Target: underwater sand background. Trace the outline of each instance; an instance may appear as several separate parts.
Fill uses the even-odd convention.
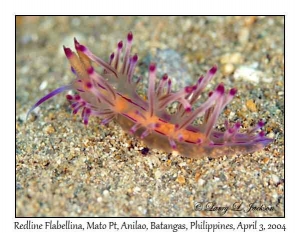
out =
[[[85,216],[91,217],[102,216],[184,216],[188,217],[207,216],[284,216],[284,17],[138,17],[17,17],[16,62],[16,217]],[[108,127],[100,126],[98,118],[91,118],[89,125],[85,127],[79,116],[73,116],[63,93],[39,107],[25,122],[27,110],[40,98],[54,89],[70,82],[74,77],[63,52],[62,45],[73,48],[73,36],[97,55],[106,59],[115,48],[118,40],[124,40],[130,30],[134,35],[133,52],[139,54],[139,63],[137,73],[146,79],[147,66],[151,60],[157,61],[159,74],[167,72],[171,75],[178,88],[196,81],[198,77],[216,63],[220,68],[208,89],[207,93],[219,83],[224,82],[226,88],[236,87],[239,93],[220,117],[220,129],[225,118],[235,121],[240,118],[243,126],[247,127],[262,118],[267,121],[265,128],[269,136],[275,139],[274,143],[260,151],[250,154],[214,159],[203,158],[196,160],[173,155],[151,148],[147,154],[147,145],[124,132],[113,121]],[[223,215],[215,211],[195,211],[194,206],[195,202],[214,202],[216,206],[230,206],[237,202],[243,202],[243,210],[251,203],[274,207],[274,211],[229,211]]]

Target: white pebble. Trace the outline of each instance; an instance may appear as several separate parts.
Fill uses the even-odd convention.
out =
[[[41,91],[45,89],[47,87],[48,83],[47,81],[43,81],[39,87],[39,91],[40,89]]]
[[[110,194],[108,190],[104,190],[103,192],[103,196],[108,197]]]
[[[272,131],[268,134],[266,135],[270,138],[275,138],[275,135],[273,131]]]
[[[136,193],[140,192],[141,189],[139,187],[135,187],[133,190],[134,193]]]
[[[249,81],[256,83],[258,83],[263,76],[263,74],[262,72],[257,70],[250,67],[244,66],[242,66],[237,69],[236,70],[233,76],[236,79],[241,79]]]
[[[273,174],[272,173],[272,178],[273,182],[277,184],[279,181],[279,177],[277,175]]]
[[[271,77],[265,77],[261,80],[266,83],[270,83],[273,82],[274,79]]]
[[[182,162],[178,164],[180,167],[183,167],[187,165],[186,162]]]
[[[20,116],[20,118],[23,122],[27,120],[26,119],[27,114],[25,113],[21,114],[20,114],[19,118]]]
[[[214,181],[218,182],[220,179],[219,177],[214,177]]]
[[[198,183],[201,187],[202,186],[204,185],[205,181],[206,180],[200,179],[199,178]]]
[[[24,74],[28,73],[29,69],[29,67],[27,66],[23,66],[20,70],[22,74]]]
[[[156,172],[154,174],[156,179],[159,179],[161,177],[161,173],[160,170],[156,170]]]

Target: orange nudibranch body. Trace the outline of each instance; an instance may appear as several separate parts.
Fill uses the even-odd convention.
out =
[[[121,96],[117,96],[115,100],[114,111],[119,114],[126,116],[135,122],[139,123],[140,127],[148,128],[153,125],[153,130],[161,134],[171,138],[177,138],[181,137],[181,140],[193,143],[199,143],[205,141],[205,136],[203,133],[190,131],[183,128],[178,130],[175,124],[170,123],[163,120],[156,116],[157,115],[150,116],[150,112],[144,111],[140,108],[139,109],[131,103],[125,98]]]
[[[148,125],[154,125],[155,127],[155,131],[161,134],[171,138],[179,138],[181,135],[181,141],[187,141],[193,143],[199,143],[199,140],[204,141],[205,141],[205,136],[203,133],[197,132],[193,132],[189,130],[183,129],[177,130],[175,125],[171,123],[166,122],[162,120],[156,116],[150,116],[147,114],[145,114],[145,119],[135,112],[126,112],[124,113],[130,117],[130,118],[134,119],[141,124],[141,126],[145,127],[146,128],[150,126]]]

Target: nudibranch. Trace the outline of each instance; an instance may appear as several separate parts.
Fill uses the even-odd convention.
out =
[[[66,95],[74,114],[81,112],[83,123],[87,125],[90,117],[95,116],[102,119],[102,124],[107,124],[113,119],[126,131],[142,140],[151,147],[161,149],[166,152],[176,152],[184,157],[199,158],[206,156],[214,158],[227,155],[250,153],[261,149],[271,143],[272,139],[265,136],[265,132],[261,130],[265,123],[261,120],[253,127],[249,128],[244,134],[240,132],[241,122],[231,123],[225,119],[225,131],[218,131],[214,129],[219,116],[224,108],[233,98],[238,91],[234,88],[226,91],[223,83],[218,84],[215,89],[209,93],[206,100],[199,106],[195,108],[195,103],[203,93],[204,89],[217,72],[216,64],[204,75],[200,77],[194,85],[185,87],[175,93],[171,91],[171,80],[166,73],[157,82],[157,64],[151,63],[149,67],[147,98],[142,98],[137,92],[137,88],[140,78],[136,79],[134,73],[138,60],[138,54],[131,54],[133,35],[130,31],[127,36],[126,48],[124,50],[122,40],[117,45],[116,52],[111,54],[108,63],[97,56],[74,38],[76,53],[69,48],[64,47],[65,54],[76,77],[69,85],[63,86],[51,92],[36,102],[28,112],[27,116],[38,106],[47,100],[60,93],[69,90],[75,90],[75,95]],[[175,102],[178,102],[175,114],[170,114],[167,110],[167,106]],[[198,125],[191,124],[199,117],[203,117],[202,123]],[[103,67],[103,72],[99,73],[93,68],[97,66]]]

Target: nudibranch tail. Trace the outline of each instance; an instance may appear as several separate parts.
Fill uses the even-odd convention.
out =
[[[32,106],[28,112],[26,116],[26,121],[28,118],[28,117],[33,110],[40,105],[49,99],[50,99],[56,95],[58,94],[72,89],[72,85],[68,85],[60,87],[55,90],[54,90],[45,96],[43,97]]]
[[[129,31],[125,48],[122,41],[118,41],[116,51],[109,56],[109,61],[107,62],[93,54],[87,47],[81,44],[74,38],[76,53],[69,48],[64,47],[65,54],[76,77],[72,83],[54,90],[40,100],[29,110],[28,115],[38,106],[47,100],[60,93],[67,90],[74,90],[77,94],[65,96],[71,104],[74,115],[81,111],[82,122],[87,125],[91,116],[102,118],[102,124],[106,124],[115,119],[121,126],[125,130],[131,134],[138,137],[150,146],[162,149],[167,152],[176,151],[180,154],[187,157],[198,158],[206,156],[213,157],[253,152],[267,146],[273,140],[265,136],[265,132],[260,129],[265,125],[262,120],[244,134],[240,132],[241,122],[230,124],[226,119],[224,132],[218,131],[214,129],[221,113],[234,97],[238,91],[234,88],[226,91],[223,83],[219,84],[208,96],[202,104],[196,108],[194,104],[203,94],[205,88],[217,72],[216,64],[204,75],[200,77],[194,85],[185,87],[176,92],[172,92],[172,81],[165,73],[157,84],[157,64],[151,63],[148,70],[148,85],[147,100],[138,95],[136,89],[141,77],[134,81],[134,75],[139,56],[131,53],[133,34]],[[175,114],[169,114],[166,107],[175,102],[178,102]],[[198,117],[203,117],[202,124],[197,126],[192,124]],[[95,70],[94,65],[103,68],[103,72],[99,73]]]

